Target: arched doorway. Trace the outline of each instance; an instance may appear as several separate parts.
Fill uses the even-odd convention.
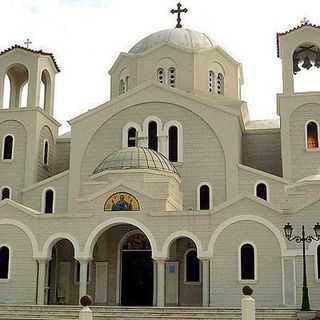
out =
[[[153,242],[149,234],[144,232],[135,225],[127,223],[119,223],[114,224],[107,228],[103,228],[96,235],[91,242],[92,250],[92,276],[91,281],[87,287],[87,291],[93,298],[95,305],[115,305],[138,306],[144,306],[153,305],[154,299],[154,265],[152,257]]]
[[[198,306],[202,305],[202,271],[201,262],[198,257],[197,247],[194,241],[187,237],[180,237],[175,239],[170,243],[169,250],[169,261],[167,261],[166,276],[166,305],[171,306]]]
[[[120,253],[121,273],[120,277],[121,299],[121,305],[132,306],[151,306],[153,303],[153,261],[151,255],[152,253],[150,244],[146,236],[139,230],[134,230],[127,233],[120,243]]]
[[[66,239],[61,239],[52,247],[51,258],[48,265],[47,282],[47,304],[65,304],[69,305],[78,303],[78,294],[79,290],[77,280],[77,262],[74,258],[74,248],[72,243]]]

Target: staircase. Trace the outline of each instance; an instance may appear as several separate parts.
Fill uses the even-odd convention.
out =
[[[94,314],[94,320],[168,320],[187,320],[191,319],[196,320],[237,320],[241,319],[240,309],[222,308],[210,308],[188,307],[165,307],[161,308],[155,307],[109,307],[105,306],[97,307],[96,306],[91,308]],[[82,309],[78,306],[50,306],[28,305],[0,305],[0,319],[11,320],[72,320],[79,319],[79,311]],[[296,310],[288,309],[257,309],[256,320],[289,320],[293,319],[297,320]]]

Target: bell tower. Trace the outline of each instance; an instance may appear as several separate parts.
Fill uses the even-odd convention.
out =
[[[317,83],[305,75],[317,71],[320,73],[320,52],[320,26],[313,25],[305,17],[298,26],[286,32],[277,34],[278,57],[282,60],[282,70],[283,92],[277,95],[277,112],[281,120],[281,145],[283,174],[285,178],[293,182],[297,181],[305,177],[320,174],[320,144],[319,135],[320,113],[320,87],[315,91],[297,91],[296,86],[298,79],[302,79],[305,86],[310,88]]]
[[[42,107],[45,112],[51,116],[53,116],[54,106],[54,95],[55,75],[60,71],[52,54],[43,52],[42,50],[37,51],[16,45],[0,53],[0,109],[5,108],[16,109],[21,107],[22,92],[25,86],[27,86],[27,102],[26,107]],[[8,77],[10,85],[10,98],[7,107],[4,103],[5,77]]]
[[[58,129],[60,125],[53,117],[54,109],[54,98],[55,76],[60,71],[52,54],[41,51],[36,51],[29,48],[16,45],[0,53],[0,168],[1,184],[9,186],[12,190],[14,199],[19,201],[22,189],[34,183],[54,175],[55,149],[55,142],[58,135]],[[5,140],[10,142],[9,147],[5,144]],[[6,140],[7,135],[11,138]],[[26,42],[28,47],[30,42]],[[9,153],[4,156],[5,152]]]

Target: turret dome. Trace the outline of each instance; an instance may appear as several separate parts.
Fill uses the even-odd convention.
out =
[[[179,28],[169,29],[159,31],[148,36],[143,39],[136,44],[130,49],[129,53],[136,54],[140,54],[151,49],[164,44],[171,44],[177,47],[185,49],[196,50],[207,49],[215,47],[216,43],[210,37],[203,33],[189,29]]]

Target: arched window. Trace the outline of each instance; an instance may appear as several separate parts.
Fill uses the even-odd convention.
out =
[[[217,94],[219,95],[223,95],[224,93],[224,77],[222,73],[218,73],[217,78],[217,87],[216,91],[217,89]]]
[[[158,138],[157,127],[157,123],[154,121],[150,121],[148,127],[148,148],[153,150],[158,151]]]
[[[168,85],[171,87],[175,87],[176,81],[176,69],[172,67],[170,69],[169,67],[168,74]]]
[[[165,84],[165,73],[163,68],[159,68],[157,71],[157,79],[159,83],[164,84]]]
[[[128,147],[136,147],[137,145],[137,130],[134,128],[130,128],[128,131],[128,143],[127,141]]]
[[[120,81],[119,88],[119,95],[125,94],[126,92],[125,82],[122,78]]]
[[[320,281],[320,245],[318,245],[317,250],[317,276]]]
[[[256,189],[255,192],[257,197],[262,199],[266,201],[268,201],[268,188],[266,184],[262,182],[256,185]]]
[[[22,87],[21,93],[20,106],[22,108],[26,108],[28,105],[28,91],[29,85],[27,81]]]
[[[47,214],[49,214],[54,213],[54,209],[55,195],[54,191],[52,189],[48,189],[44,191],[43,206],[43,212]]]
[[[43,153],[43,163],[44,165],[48,165],[49,159],[49,142],[46,140],[44,140]]]
[[[311,121],[307,123],[306,132],[307,137],[306,139],[307,149],[314,149],[319,148],[319,144],[318,129],[318,125],[316,122],[312,121]]]
[[[46,92],[45,92],[46,90],[45,85],[43,81],[40,81],[40,93],[39,102],[39,106],[41,109],[45,109],[45,96]]]
[[[0,280],[9,279],[9,248],[6,246],[1,246],[0,249]]]
[[[195,249],[191,249],[185,253],[185,282],[200,282],[200,262],[197,256],[197,253]]]
[[[246,243],[241,246],[240,253],[240,269],[241,267],[240,274],[240,280],[254,280],[256,279],[255,268],[256,268],[255,263],[255,251],[253,245]]]
[[[1,191],[1,200],[10,199],[11,197],[11,193],[10,188],[6,187],[3,187]]]
[[[4,88],[3,90],[4,94],[3,103],[3,107],[4,109],[8,109],[10,106],[10,100],[11,86],[11,82],[7,74],[6,73],[4,80]]]
[[[169,129],[169,160],[173,162],[177,162],[178,160],[178,128],[175,126],[171,126]]]
[[[200,186],[198,193],[198,206],[200,210],[209,210],[211,207],[211,197],[210,193],[211,193],[210,187],[206,184],[204,184]]]
[[[5,160],[11,160],[13,159],[14,143],[14,138],[12,135],[8,135],[4,138],[3,143],[3,152],[2,159]]]
[[[211,70],[210,69],[208,76],[208,89],[209,93],[214,94],[214,89],[215,91],[214,84],[214,72]]]

